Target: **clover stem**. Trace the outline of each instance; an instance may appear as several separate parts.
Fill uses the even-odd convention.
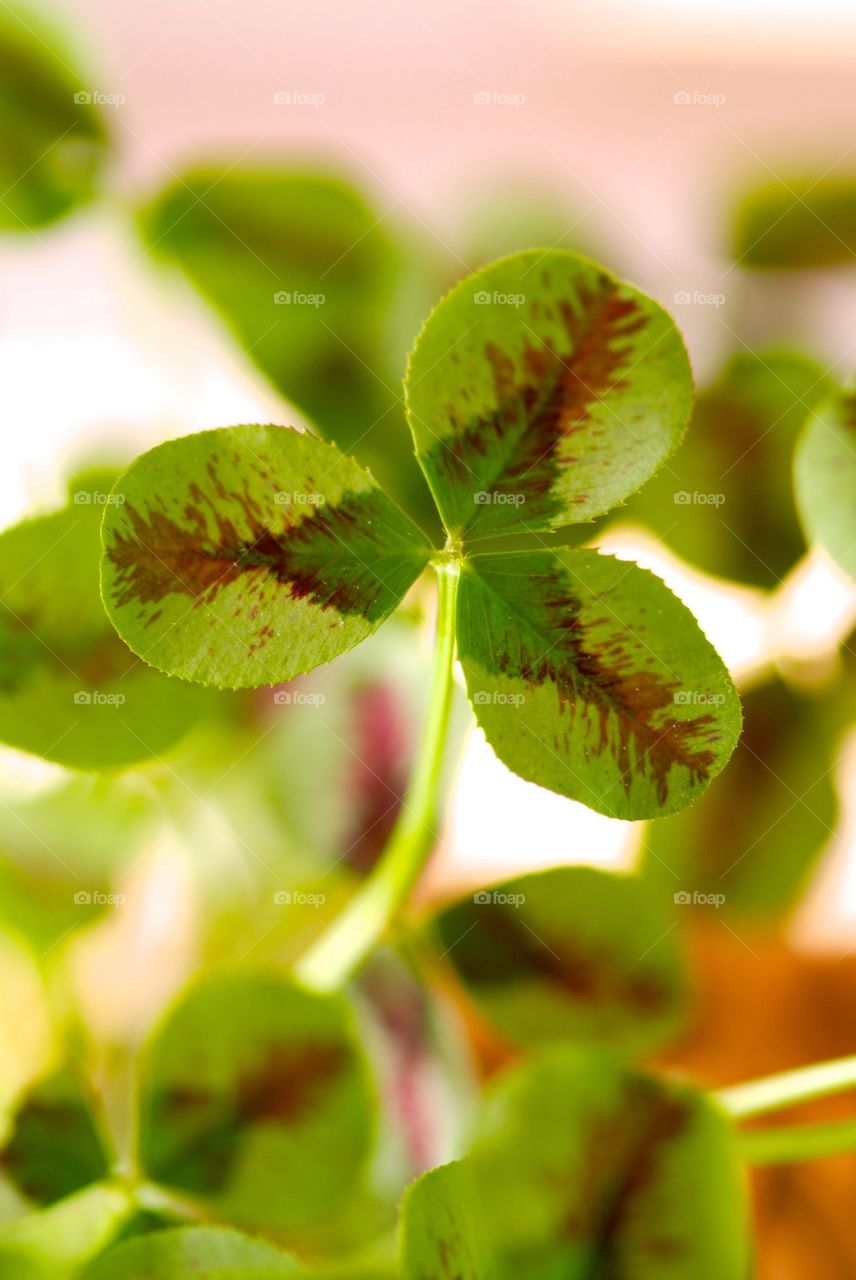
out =
[[[718,1102],[734,1118],[745,1118],[792,1106],[807,1100],[839,1093],[856,1088],[856,1056],[849,1056],[778,1074],[719,1090],[715,1095]]]
[[[850,1153],[856,1150],[856,1118],[843,1118],[837,1121],[770,1128],[760,1128],[740,1133],[740,1144],[742,1156],[748,1163],[758,1165],[781,1163],[794,1163]]]
[[[300,981],[317,990],[331,990],[341,985],[358,968],[385,933],[409,895],[435,843],[438,799],[452,698],[456,600],[460,573],[460,557],[452,551],[437,557],[433,563],[438,581],[438,598],[435,647],[426,721],[409,789],[384,852],[368,879],[343,912],[299,960],[294,971]]]

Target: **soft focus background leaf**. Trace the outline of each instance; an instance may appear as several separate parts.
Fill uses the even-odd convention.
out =
[[[809,541],[819,542],[852,577],[856,578],[856,391],[837,393],[823,401],[810,415],[798,442],[795,458],[795,488],[797,505]]]
[[[856,247],[856,176],[815,174],[808,176],[794,175],[772,179],[744,195],[736,210],[733,246],[734,257],[747,267],[788,269],[821,268],[851,264]]]

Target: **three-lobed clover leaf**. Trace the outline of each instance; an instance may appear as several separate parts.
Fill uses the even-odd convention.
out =
[[[342,997],[315,995],[276,975],[220,974],[205,978],[182,998],[156,1034],[142,1068],[140,1162],[149,1178],[202,1200],[218,1216],[245,1226],[286,1234],[332,1221],[353,1190],[373,1137],[373,1093],[348,1008]]]
[[[366,471],[332,445],[289,428],[259,425],[207,431],[162,444],[143,455],[118,479],[115,494],[122,499],[107,509],[104,524],[103,595],[108,612],[128,646],[155,666],[185,678],[219,686],[246,687],[285,681],[343,653],[370,635],[400,602],[430,555],[419,529],[391,502]]]
[[[472,555],[464,564],[458,603],[458,652],[478,721],[500,759],[518,774],[609,815],[621,818],[644,818],[670,813],[692,802],[725,765],[736,743],[741,723],[739,700],[720,657],[703,635],[689,610],[652,574],[635,565],[587,550]]]
[[[431,1171],[411,1188],[403,1204],[400,1242],[401,1280],[506,1280],[525,1275],[528,1280],[548,1280],[556,1276],[606,1275],[625,1280],[744,1280],[749,1264],[745,1195],[734,1135],[726,1118],[704,1096],[686,1086],[661,1080],[626,1066],[605,1052],[563,1045],[504,1075],[487,1100],[471,1153],[459,1164]]]
[[[501,1035],[512,1044],[527,1048],[563,1040],[590,1041],[634,1053],[647,1052],[665,1042],[679,1027],[687,991],[679,950],[671,933],[668,918],[648,886],[638,877],[614,874],[581,866],[558,868],[518,877],[489,887],[443,909],[435,923],[442,950],[469,995]]]
[[[503,258],[461,281],[435,308],[423,328],[409,362],[405,383],[408,416],[421,463],[448,531],[454,536],[546,530],[583,522],[612,508],[645,482],[679,443],[689,418],[693,385],[685,349],[673,321],[658,305],[590,260],[562,250],[532,250]]]
[[[104,494],[96,489],[76,492],[74,501],[62,510],[23,522],[0,533],[0,741],[77,769],[102,769],[132,765],[170,749],[211,707],[212,695],[160,674],[138,660],[121,641],[105,613],[99,590],[99,532]]]
[[[471,555],[473,537],[552,529],[606,511],[643,483],[679,442],[692,400],[689,367],[677,329],[659,307],[591,262],[568,252],[548,249],[505,257],[457,286],[428,318],[408,367],[405,393],[417,453],[449,533],[452,570],[461,574],[456,641],[479,722],[500,758],[522,776],[616,817],[645,818],[675,811],[695,799],[725,764],[740,730],[739,702],[724,667],[687,610],[650,574],[587,550]],[[188,679],[233,688],[283,681],[333,658],[362,641],[393,611],[432,556],[421,533],[356,462],[315,437],[276,426],[244,426],[210,431],[163,444],[140,457],[119,480],[104,522],[103,594],[108,613],[130,648],[155,666]]]
[[[794,479],[797,506],[808,540],[820,543],[846,572],[856,579],[856,389],[837,391],[825,399],[810,414],[797,443],[794,464]]]

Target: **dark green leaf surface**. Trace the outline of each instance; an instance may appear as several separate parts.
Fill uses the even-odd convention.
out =
[[[748,692],[743,699],[744,723],[742,736],[722,778],[692,808],[650,826],[647,833],[647,870],[666,902],[674,900],[681,909],[694,905],[705,910],[715,909],[720,917],[776,917],[795,904],[817,859],[835,831],[838,813],[833,764],[836,744],[852,713],[850,690],[836,685],[826,698],[799,695],[778,680]]]
[[[201,433],[165,443],[138,458],[116,484],[123,501],[110,507],[104,522],[103,596],[111,618],[128,645],[148,662],[175,675],[219,686],[244,687],[285,681],[343,653],[370,635],[397,605],[426,564],[429,553],[418,530],[353,460],[313,436],[277,426],[240,426]]]
[[[851,576],[856,578],[856,390],[837,392],[822,402],[809,417],[797,445],[794,467],[796,500],[807,538],[820,543]]]
[[[689,418],[692,390],[689,366],[678,330],[658,305],[587,259],[559,250],[534,250],[504,258],[466,278],[439,303],[426,322],[410,360],[405,384],[408,414],[420,460],[448,530],[454,535],[544,530],[585,521],[610,509],[643,484],[678,444]]]
[[[679,1023],[685,998],[685,983],[679,953],[665,908],[655,906],[653,895],[640,879],[584,867],[558,868],[505,881],[475,893],[444,910],[436,921],[444,953],[466,988],[495,1027],[510,1043],[529,1046],[565,1039],[600,1042],[634,1053],[646,1052],[671,1037]]]
[[[733,354],[717,377],[697,398],[689,432],[676,455],[629,504],[628,516],[642,518],[676,552],[701,570],[768,589],[774,589],[803,554],[804,544],[793,502],[792,458],[795,441],[809,411],[831,388],[823,368],[811,359],[785,351]]]
[[[23,1098],[12,1120],[11,1134],[0,1152],[0,1169],[27,1199],[37,1204],[48,1205],[106,1177],[110,1169],[110,1159],[94,1112],[95,1100],[73,1075],[63,1071],[40,1082]]]
[[[458,651],[478,721],[500,759],[522,776],[616,818],[638,819],[674,812],[695,800],[728,760],[740,732],[740,704],[725,667],[687,609],[653,574],[591,550],[472,556],[463,567],[458,609]]]
[[[94,195],[107,152],[108,140],[102,107],[93,98],[98,92],[90,78],[68,64],[72,58],[63,35],[49,26],[27,6],[3,5],[0,21],[0,230],[27,231],[54,221]]]
[[[748,1270],[746,1206],[734,1135],[724,1117],[701,1095],[691,1089],[627,1069],[610,1058],[568,1047],[551,1053],[503,1078],[489,1102],[473,1154],[484,1217],[496,1234],[501,1265],[495,1273],[503,1278],[523,1275],[532,1280],[560,1277],[576,1280],[602,1275],[621,1280],[744,1280]]]
[[[852,264],[856,250],[856,179],[852,176],[815,176],[810,177],[794,176],[786,180],[770,182],[749,193],[740,203],[736,216],[733,252],[739,264],[750,267],[789,269],[818,268]]]
[[[225,1228],[191,1227],[161,1231],[121,1244],[93,1263],[84,1274],[83,1280],[214,1280],[278,1280],[281,1276],[299,1280],[310,1275],[279,1249],[267,1243]]]
[[[99,528],[103,507],[92,492],[83,492],[63,511],[24,522],[0,534],[0,740],[75,768],[92,769],[126,766],[167,750],[211,708],[212,696],[169,679],[140,663],[116,634],[105,613],[99,593]]]
[[[243,1225],[285,1232],[327,1223],[336,1216],[358,1178],[373,1132],[373,1100],[364,1063],[356,1046],[350,1015],[342,999],[311,994],[278,977],[235,975],[209,978],[195,988],[175,1007],[153,1042],[143,1071],[142,1164],[150,1178],[207,1200],[218,1215]]]

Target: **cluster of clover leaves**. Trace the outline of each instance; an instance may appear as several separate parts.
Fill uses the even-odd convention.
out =
[[[170,745],[206,712],[211,689],[278,684],[338,657],[375,632],[425,571],[437,579],[437,634],[426,723],[409,791],[382,858],[341,915],[288,974],[235,969],[204,974],[168,1013],[140,1055],[131,1150],[117,1153],[94,1095],[71,1066],[34,1085],[9,1117],[1,1169],[19,1210],[0,1222],[0,1274],[22,1280],[83,1276],[88,1280],[255,1280],[320,1275],[411,1280],[546,1280],[596,1276],[742,1280],[751,1272],[741,1141],[734,1119],[852,1083],[853,1063],[832,1064],[711,1095],[634,1065],[677,1025],[687,993],[670,931],[642,881],[576,866],[526,875],[448,905],[425,924],[457,988],[518,1057],[479,1104],[461,1159],[427,1172],[405,1192],[396,1226],[374,1192],[376,1082],[359,1033],[359,1012],[345,986],[394,924],[432,848],[457,656],[478,722],[499,758],[519,775],[618,819],[654,819],[692,804],[727,762],[741,730],[740,703],[724,665],[688,611],[655,575],[555,534],[607,512],[645,482],[681,441],[693,402],[690,370],[679,332],[661,307],[590,260],[562,251],[530,251],[499,260],[454,287],[425,322],[406,371],[406,407],[416,451],[448,536],[437,548],[356,462],[314,435],[275,425],[237,425],[169,441],[140,456],[109,489],[96,476],[76,482],[91,499],[9,529],[1,538],[0,735],[10,743],[81,769],[123,766]],[[796,485],[806,525],[853,568],[853,400],[841,392],[815,412],[800,447]],[[92,551],[102,529],[100,593]],[[834,1147],[835,1137],[812,1133],[801,1141]]]

